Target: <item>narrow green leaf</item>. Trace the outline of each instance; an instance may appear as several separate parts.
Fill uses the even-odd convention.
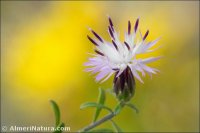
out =
[[[58,106],[55,101],[51,100],[50,99],[50,103],[53,108],[55,116],[55,121],[56,127],[59,126],[60,122],[60,111]]]
[[[121,104],[119,103],[115,108],[114,113],[115,111],[115,115],[119,114],[121,112],[122,108],[123,108]]]
[[[65,125],[66,124],[62,123],[57,127],[55,127],[60,129],[53,132],[54,133],[62,133],[62,130],[60,130],[61,127],[65,127]]]
[[[98,101],[97,103],[101,105],[104,105],[106,98],[105,91],[103,89],[99,88],[99,92]],[[93,121],[94,123],[97,119],[102,109],[101,107],[98,107],[97,106],[96,111],[94,115]]]
[[[105,132],[109,133],[113,133],[115,132],[111,129],[101,128],[103,129],[97,129],[89,131],[90,132],[96,132],[101,133]]]
[[[97,107],[105,109],[112,113],[113,112],[111,108],[110,110],[110,108],[100,104],[98,104],[94,102],[85,102],[87,103],[83,103],[80,107],[80,109],[84,109],[90,107]]]
[[[112,125],[115,129],[117,133],[122,132],[121,128],[112,120],[110,120],[112,124]]]
[[[97,103],[93,102],[87,102],[82,104],[81,103],[80,109],[84,109],[90,107],[94,107],[98,106]]]
[[[135,106],[135,105],[131,103],[126,103],[128,104],[124,104],[126,105],[132,109],[136,111],[136,113],[139,113],[139,111]]]

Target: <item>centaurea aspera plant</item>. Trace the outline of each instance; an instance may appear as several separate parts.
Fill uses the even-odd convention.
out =
[[[135,88],[135,78],[143,84],[143,81],[138,73],[139,71],[144,77],[147,72],[152,78],[152,74],[156,74],[159,70],[148,66],[146,64],[157,60],[161,57],[150,57],[143,59],[136,56],[144,53],[152,52],[157,49],[151,49],[159,40],[160,38],[150,42],[147,42],[146,39],[149,33],[149,30],[147,30],[143,37],[140,32],[140,38],[137,37],[139,22],[139,18],[137,19],[133,28],[131,27],[131,23],[132,22],[128,21],[128,29],[125,33],[125,37],[123,43],[119,38],[119,33],[115,29],[112,21],[110,17],[108,17],[109,22],[108,31],[111,38],[111,42],[107,41],[90,28],[89,29],[96,38],[94,39],[89,36],[87,36],[90,42],[94,43],[96,54],[90,54],[94,56],[88,59],[90,60],[83,65],[87,66],[86,71],[94,74],[98,73],[96,77],[96,81],[101,83],[105,81],[114,75],[113,86],[113,90],[118,100],[118,104],[114,110],[113,110],[108,107],[104,105],[105,101],[105,91],[101,88],[100,91],[99,98],[97,103],[93,102],[89,102],[82,104],[80,108],[83,109],[89,107],[96,107],[96,112],[95,112],[93,121],[90,125],[78,131],[80,132],[95,131],[99,132],[108,131],[112,131],[109,129],[102,129],[92,130],[92,129],[105,122],[109,120],[117,132],[122,132],[118,125],[111,119],[120,113],[122,108],[126,106],[130,107],[138,112],[137,108],[130,102],[131,98],[134,96]],[[102,109],[106,109],[110,112],[108,115],[97,121],[97,119]]]

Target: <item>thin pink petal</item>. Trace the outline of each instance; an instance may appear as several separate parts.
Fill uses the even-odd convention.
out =
[[[134,76],[135,77],[142,83],[144,83],[137,72],[132,66],[131,69],[131,70]]]
[[[113,72],[109,74],[105,79],[101,81],[101,83],[105,82],[107,80],[109,80],[107,79],[111,77],[109,76],[112,76],[114,72]]]
[[[148,49],[155,45],[161,38],[160,37],[158,38],[152,42],[148,43],[147,45],[147,49]]]
[[[110,71],[101,71],[96,77],[96,81],[99,81],[105,77],[109,72]]]
[[[152,57],[144,59],[141,60],[141,62],[145,64],[148,63],[155,61],[161,58],[161,56],[157,57]]]
[[[152,68],[147,66],[148,65],[140,64],[141,67],[146,71],[151,73],[156,74],[156,73]]]

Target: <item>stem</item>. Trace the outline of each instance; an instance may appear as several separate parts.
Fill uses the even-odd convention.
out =
[[[84,129],[79,130],[79,132],[84,132],[88,131],[93,128],[111,119],[115,116],[115,113],[111,113],[109,114],[98,121],[95,122],[90,124],[90,125],[83,128]]]

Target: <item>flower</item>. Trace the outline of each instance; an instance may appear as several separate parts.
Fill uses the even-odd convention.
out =
[[[119,35],[114,28],[113,22],[112,21],[110,17],[108,17],[109,21],[108,32],[110,36],[112,41],[108,42],[98,35],[95,31],[90,28],[89,29],[94,35],[97,39],[93,39],[89,36],[87,36],[90,41],[95,45],[95,50],[96,54],[91,54],[94,56],[88,59],[90,60],[83,65],[88,66],[90,67],[85,69],[88,72],[92,72],[92,74],[98,73],[96,77],[96,81],[100,81],[102,82],[106,81],[109,77],[115,74],[114,84],[121,84],[122,88],[121,89],[125,88],[124,87],[124,83],[120,83],[119,79],[122,82],[127,82],[127,84],[130,84],[129,79],[135,80],[134,79],[134,77],[143,83],[143,81],[138,73],[138,72],[142,72],[142,76],[145,76],[145,72],[151,76],[153,75],[151,74],[156,74],[159,70],[156,69],[148,66],[146,64],[157,60],[161,58],[159,57],[149,57],[144,59],[135,57],[138,56],[136,55],[143,54],[148,52],[152,52],[157,49],[149,49],[153,46],[158,42],[160,38],[150,42],[147,42],[146,39],[149,33],[149,30],[147,30],[143,37],[140,33],[140,38],[137,38],[136,35],[138,32],[139,18],[136,20],[133,31],[131,31],[131,23],[132,22],[128,21],[128,30],[125,34],[125,39],[123,43],[119,39]],[[118,87],[114,87],[116,91],[116,94],[119,89]],[[126,70],[129,74],[130,75],[126,75]],[[124,74],[126,76],[124,77],[123,77]],[[121,79],[119,78],[117,77],[121,77]],[[124,78],[128,77],[130,78]],[[132,83],[131,84],[133,87]]]

